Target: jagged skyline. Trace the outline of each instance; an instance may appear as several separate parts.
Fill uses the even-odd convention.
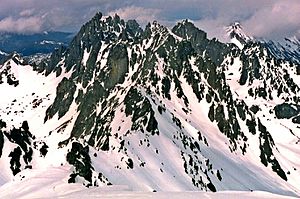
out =
[[[175,0],[166,0],[163,4],[159,1],[155,0],[145,1],[136,0],[124,1],[114,0],[110,1],[102,0],[91,0],[87,1],[79,0],[73,0],[66,2],[55,0],[46,1],[28,0],[20,2],[16,0],[1,0],[0,17],[0,31],[6,31],[22,33],[38,32],[52,30],[59,30],[77,32],[80,26],[90,18],[97,12],[101,12],[105,15],[112,15],[116,13],[126,19],[136,19],[140,24],[144,25],[150,21],[157,20],[158,22],[168,26],[172,26],[178,21],[182,19],[191,19],[200,28],[208,32],[208,37],[216,37],[221,40],[224,40],[224,26],[236,21],[241,22],[247,32],[256,37],[263,37],[269,39],[280,39],[284,37],[300,36],[300,24],[298,20],[300,17],[300,2],[296,0],[288,0],[284,1],[276,0],[248,1],[244,0],[240,1],[234,0],[227,1],[215,0],[210,1],[196,0],[187,0],[183,1]]]

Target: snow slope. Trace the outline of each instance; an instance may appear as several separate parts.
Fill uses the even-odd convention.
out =
[[[84,187],[79,184],[66,184],[65,181],[68,175],[67,168],[63,167],[53,168],[47,170],[45,176],[45,171],[30,171],[31,178],[20,182],[13,182],[6,184],[0,188],[0,197],[10,199],[20,198],[24,199],[41,198],[70,198],[79,199],[83,197],[86,198],[101,198],[105,199],[116,198],[126,199],[139,198],[155,198],[162,199],[173,198],[177,199],[185,198],[189,199],[198,198],[210,199],[229,198],[243,198],[247,199],[264,198],[277,199],[294,198],[281,195],[272,194],[267,192],[257,191],[249,192],[227,191],[222,191],[217,193],[197,192],[156,192],[134,191],[130,190],[127,186],[120,186],[100,187],[88,188]]]

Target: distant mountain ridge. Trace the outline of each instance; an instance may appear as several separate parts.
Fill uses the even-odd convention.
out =
[[[31,34],[4,33],[6,32],[0,33],[0,50],[8,54],[15,52],[22,54],[24,56],[28,56],[40,53],[45,54],[53,52],[55,48],[62,46],[67,46],[72,38],[73,34],[71,33],[59,32],[55,32],[47,32]]]
[[[298,72],[300,75],[300,42],[298,38],[294,37],[290,38],[285,38],[284,41],[280,42],[272,41],[264,41],[265,45],[267,46],[271,53],[279,59],[283,59],[294,63],[297,63],[299,69]]]
[[[300,43],[299,39],[295,36],[290,38],[285,38],[281,41],[276,41],[261,39],[257,39],[251,36],[244,32],[242,25],[238,22],[235,22],[225,28],[228,37],[230,38],[230,42],[235,44],[236,45],[242,50],[246,43],[253,42],[259,42],[263,44],[269,51],[270,53],[278,59],[282,59],[287,61],[292,62],[298,65],[297,69],[299,74],[300,74]]]

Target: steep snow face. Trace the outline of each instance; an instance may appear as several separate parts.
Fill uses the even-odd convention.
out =
[[[72,186],[79,192],[61,192],[71,187],[68,183],[79,183],[88,187],[95,186],[126,186],[126,190],[137,191],[223,191],[227,190],[244,191],[257,190],[299,197],[300,161],[296,158],[299,154],[299,119],[300,109],[298,105],[300,93],[295,65],[277,59],[259,42],[245,43],[242,50],[230,45],[207,39],[206,34],[187,21],[179,22],[171,31],[154,21],[143,31],[135,21],[126,22],[118,17],[103,17],[99,12],[91,21],[84,25],[67,49],[59,49],[53,53],[49,59],[34,67],[24,64],[20,57],[16,56],[6,62],[0,68],[0,93],[8,93],[1,100],[0,147],[2,149],[0,179],[4,189],[10,189],[14,186],[24,186],[32,180],[37,183],[45,169],[55,176],[43,181],[47,187],[52,187],[51,195],[60,194],[77,197],[86,192],[76,186]],[[22,135],[23,140],[16,139],[16,133]],[[5,144],[1,146],[1,135]]]
[[[17,119],[25,119],[33,117],[34,122],[29,126],[35,131],[37,131],[45,125],[42,125],[45,113],[44,112],[46,107],[50,105],[55,97],[55,94],[58,83],[64,78],[65,78],[71,75],[63,72],[58,78],[54,73],[46,77],[42,74],[39,74],[33,70],[32,66],[23,64],[24,60],[18,56],[14,56],[13,58],[9,60],[1,66],[0,70],[1,84],[1,93],[3,94],[0,100],[1,108],[1,117],[2,119],[10,122],[7,127],[8,128],[15,126],[16,127],[20,125],[22,121]]]
[[[226,80],[229,84],[231,89],[234,94],[234,98],[240,99],[246,104],[259,120],[258,122],[264,125],[271,136],[269,141],[273,143],[274,148],[272,158],[277,160],[282,166],[299,164],[294,162],[294,155],[299,154],[298,146],[299,144],[299,124],[297,121],[299,108],[297,104],[299,103],[299,82],[300,78],[297,74],[297,66],[284,61],[277,61],[276,58],[272,57],[267,48],[263,47],[265,44],[253,43],[245,46],[243,51],[249,55],[247,62],[243,54],[239,57],[225,59],[226,71]],[[292,166],[285,169],[287,174],[288,182],[296,186],[300,173],[296,172],[295,176],[291,175],[291,171],[297,171],[296,167]],[[283,156],[284,151],[288,148],[291,150],[289,155]],[[294,113],[288,111],[289,107],[293,107]],[[246,69],[245,65],[249,66]],[[258,126],[261,130],[263,129]]]
[[[61,76],[57,78],[54,73],[46,77],[42,74],[35,72],[31,66],[23,64],[25,62],[17,55],[15,55],[0,67],[0,90],[1,94],[0,103],[0,134],[4,142],[2,147],[0,143],[1,158],[0,160],[1,170],[0,181],[1,185],[7,183],[12,180],[23,181],[23,174],[18,173],[22,170],[27,170],[31,168],[42,169],[52,166],[57,166],[66,161],[63,150],[57,149],[57,145],[63,135],[58,136],[56,135],[50,136],[51,132],[57,124],[54,119],[52,124],[44,124],[45,110],[53,101],[55,97],[56,88],[61,79],[71,75],[63,72]],[[46,153],[51,154],[48,157],[44,157]],[[27,130],[26,123],[29,128]]]
[[[226,27],[226,30],[227,34],[231,40],[231,43],[233,43],[239,47],[240,49],[244,49],[243,48],[245,44],[246,43],[252,40],[253,40],[253,38],[247,35],[244,31],[240,23],[238,22],[236,22],[230,25],[231,26]]]

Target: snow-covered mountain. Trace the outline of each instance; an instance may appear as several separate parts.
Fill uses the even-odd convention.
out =
[[[218,191],[264,191],[287,196],[300,196],[300,163],[299,159],[300,125],[300,79],[297,73],[297,65],[274,56],[263,43],[250,40],[243,43],[243,48],[239,48],[235,45],[222,43],[215,39],[209,40],[205,33],[186,20],[178,23],[171,30],[155,22],[149,23],[143,31],[135,20],[125,21],[118,16],[104,17],[99,12],[95,17],[85,24],[71,42],[68,48],[58,48],[50,57],[38,64],[29,65],[17,53],[0,66],[0,168],[0,197],[8,197],[9,192],[4,190],[14,190],[18,186],[17,197],[31,198],[37,191],[50,190],[48,197],[54,197],[59,193],[68,194],[78,190],[78,185],[74,190],[66,183],[76,183],[91,187],[119,187],[128,191]],[[236,24],[235,32],[239,28]]]
[[[241,24],[239,22],[235,22],[225,28],[227,35],[230,39],[230,42],[236,44],[240,49],[244,49],[243,48],[246,43],[254,40],[254,38],[245,33],[243,29]]]
[[[238,22],[235,22],[225,28],[227,35],[230,40],[230,43],[232,43],[239,47],[242,50],[246,43],[257,42],[262,43],[267,50],[270,52],[267,52],[278,59],[282,59],[289,62],[293,62],[294,64],[298,65],[297,69],[299,74],[300,74],[300,43],[299,39],[295,36],[290,38],[285,38],[281,41],[275,41],[255,38],[251,36],[244,32],[242,25]]]

